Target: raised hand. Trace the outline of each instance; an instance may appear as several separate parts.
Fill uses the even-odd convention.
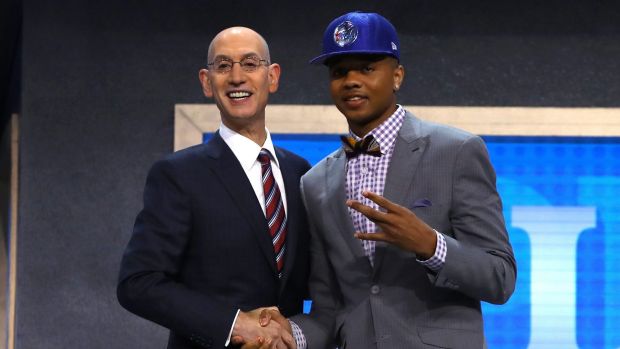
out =
[[[351,208],[361,213],[376,224],[380,228],[379,232],[374,233],[356,232],[354,236],[359,239],[365,240],[382,241],[395,245],[405,250],[416,253],[418,259],[424,260],[432,257],[435,251],[437,237],[434,230],[407,208],[394,203],[383,197],[372,192],[364,191],[362,195],[377,204],[382,210],[376,210],[355,200],[347,200],[346,204]]]

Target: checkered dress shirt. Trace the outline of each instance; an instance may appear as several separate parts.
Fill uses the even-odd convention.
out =
[[[396,111],[385,121],[370,132],[380,145],[382,156],[378,157],[363,153],[347,160],[345,189],[348,199],[356,200],[375,209],[379,209],[377,204],[362,196],[362,191],[366,190],[382,196],[388,169],[390,163],[397,137],[405,116],[405,110],[399,105]],[[446,243],[442,235],[437,232],[437,244],[435,255],[425,261],[418,261],[432,270],[437,271],[444,265],[446,253]],[[376,233],[380,228],[358,211],[349,208],[349,212],[356,232]],[[370,264],[374,266],[375,245],[374,241],[361,240],[366,256],[370,259]],[[350,135],[358,140],[362,139],[350,131]]]

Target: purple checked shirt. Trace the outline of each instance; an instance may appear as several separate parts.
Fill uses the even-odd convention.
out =
[[[362,196],[362,191],[366,190],[377,194],[383,195],[388,168],[390,163],[397,137],[405,116],[405,110],[399,105],[396,111],[385,121],[370,132],[379,144],[383,155],[379,157],[363,153],[347,160],[345,189],[348,199],[356,200],[375,209],[379,209],[377,204]],[[441,234],[437,232],[437,243],[435,254],[427,260],[419,262],[434,271],[440,270],[444,264],[447,251],[445,240]],[[349,212],[356,232],[376,233],[379,229],[376,224],[357,211],[349,208]],[[361,240],[366,255],[374,267],[375,241]],[[351,136],[359,140],[358,136],[351,132]]]

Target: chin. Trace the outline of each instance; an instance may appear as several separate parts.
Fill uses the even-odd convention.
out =
[[[229,114],[231,118],[238,119],[245,119],[250,118],[254,116],[259,112],[256,108],[230,108],[232,109],[228,111],[228,116]]]
[[[361,110],[357,109],[350,109],[342,107],[337,106],[338,109],[347,119],[352,118],[359,118],[361,114],[362,115],[365,113]]]
[[[358,124],[367,124],[371,122],[377,118],[362,111],[348,111],[344,113],[343,113],[348,121]]]

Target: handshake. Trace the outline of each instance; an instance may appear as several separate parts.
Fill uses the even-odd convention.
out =
[[[242,349],[296,349],[296,342],[292,335],[292,330],[290,322],[279,311],[277,307],[266,307],[264,308],[258,308],[248,312],[240,311],[233,328],[231,339],[231,344],[240,345]]]

